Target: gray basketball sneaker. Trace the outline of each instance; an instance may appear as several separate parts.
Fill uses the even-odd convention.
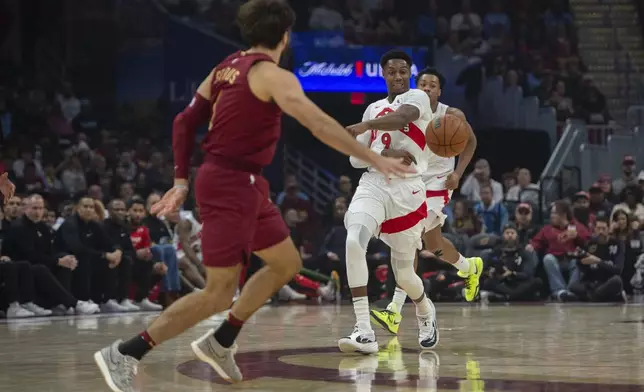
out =
[[[207,332],[207,333],[197,340],[191,343],[191,347],[196,356],[202,361],[208,364],[225,380],[232,383],[241,382],[243,377],[240,370],[235,361],[234,356],[237,350],[237,345],[235,344],[229,348],[225,348],[218,343],[214,337],[214,328]]]
[[[132,357],[124,355],[119,352],[118,347],[122,342],[122,340],[118,340],[111,345],[102,349],[94,354],[94,358],[108,386],[115,392],[137,392],[133,385],[137,372],[139,361]]]

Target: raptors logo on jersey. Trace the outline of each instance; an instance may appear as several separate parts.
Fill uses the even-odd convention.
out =
[[[372,130],[369,136],[369,144],[371,149],[379,153],[386,149],[394,149],[407,151],[415,157],[417,162],[415,167],[417,174],[408,174],[407,177],[411,177],[420,176],[427,169],[427,160],[428,156],[424,151],[429,150],[426,146],[425,132],[432,118],[432,114],[428,99],[425,93],[420,90],[412,89],[398,96],[390,103],[386,98],[375,102],[370,105],[365,112],[363,117],[363,121],[374,119],[395,111],[402,105],[411,105],[417,107],[420,112],[420,118],[410,123],[403,128],[397,131],[388,131]]]

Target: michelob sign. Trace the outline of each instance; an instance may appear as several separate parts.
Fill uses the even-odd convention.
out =
[[[293,50],[293,70],[306,92],[362,92],[367,93],[386,92],[386,87],[380,65],[380,59],[383,54],[396,47],[363,46],[319,47],[306,45],[294,45]],[[419,71],[426,66],[430,51],[426,48],[400,48],[411,55],[414,63],[412,67],[412,76],[415,77]],[[412,79],[412,88],[414,84]]]

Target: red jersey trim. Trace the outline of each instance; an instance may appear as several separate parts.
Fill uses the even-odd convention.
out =
[[[398,130],[398,132],[401,132],[408,137],[415,143],[419,146],[421,150],[424,150],[426,143],[426,137],[422,130],[413,123],[410,123],[405,127],[409,129],[406,131],[403,129]],[[381,117],[389,113],[395,112],[390,108],[385,108],[375,117],[377,118]],[[387,132],[386,130],[382,132]]]
[[[403,216],[386,220],[382,223],[381,228],[381,233],[386,234],[392,234],[401,232],[409,229],[413,227],[421,221],[427,217],[427,205],[424,201],[418,209]]]
[[[447,190],[427,190],[426,193],[426,198],[442,197],[444,202],[444,206],[446,206],[449,202],[449,191]]]

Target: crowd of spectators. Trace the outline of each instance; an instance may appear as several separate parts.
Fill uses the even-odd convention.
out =
[[[469,65],[458,78],[457,83],[465,86],[466,94],[474,109],[477,105],[476,98],[484,85],[484,77],[503,77],[505,91],[517,90],[524,96],[537,96],[541,105],[555,108],[559,122],[571,117],[579,118],[594,124],[605,124],[612,121],[605,97],[588,74],[577,50],[577,39],[572,17],[566,0],[521,0],[517,1],[497,0],[474,1],[416,0],[292,0],[291,4],[297,14],[296,31],[332,31],[342,33],[348,45],[388,45],[421,46],[436,48],[436,57],[467,58]],[[163,0],[169,10],[179,15],[206,22],[222,34],[238,39],[238,34],[233,23],[235,12],[241,1],[229,0]]]

